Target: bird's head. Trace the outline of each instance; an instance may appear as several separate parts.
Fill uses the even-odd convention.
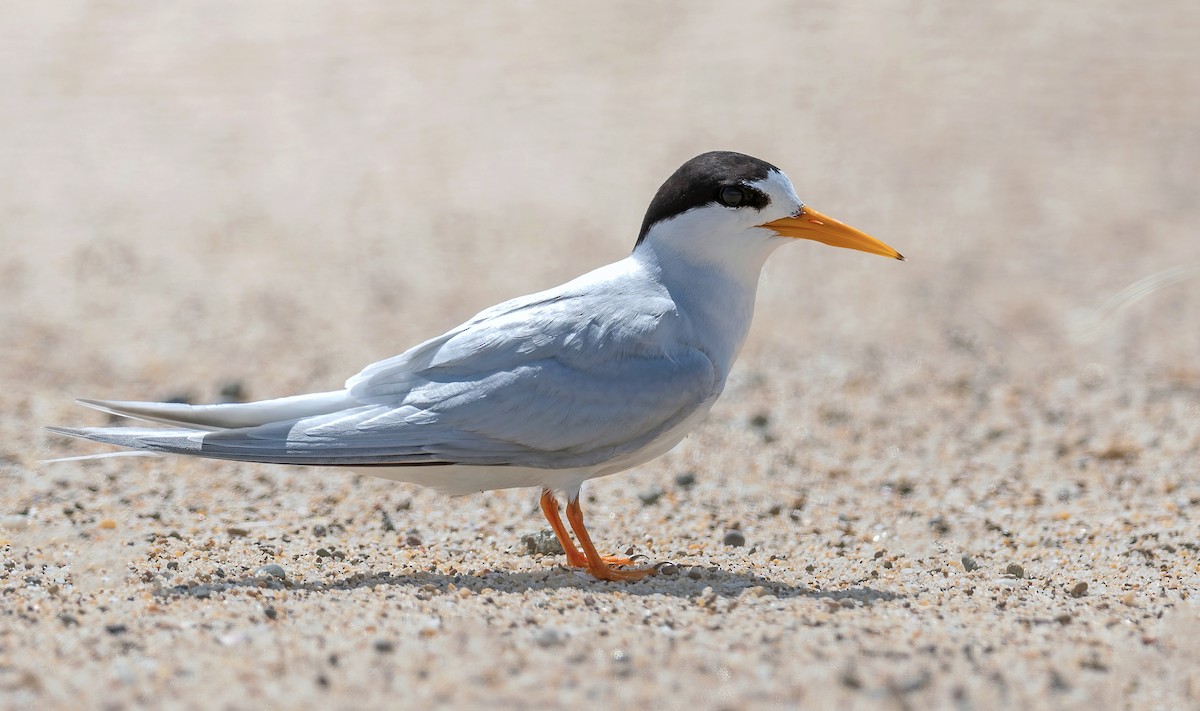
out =
[[[808,239],[834,246],[859,250],[903,260],[903,256],[883,242],[812,209],[800,201],[791,182],[780,169],[762,160],[736,152],[715,151],[700,155],[684,163],[659,189],[647,210],[635,250],[645,244],[653,248],[664,247],[700,260],[728,263],[730,259],[745,259],[759,267],[772,250],[789,239]]]

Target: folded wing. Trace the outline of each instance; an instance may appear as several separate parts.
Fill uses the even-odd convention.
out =
[[[456,329],[392,359],[373,365],[347,382],[347,390],[233,406],[160,406],[144,403],[92,402],[103,409],[159,422],[185,425],[186,429],[98,428],[55,431],[136,449],[247,461],[334,465],[417,465],[450,464],[505,465],[556,469],[589,466],[641,448],[674,427],[718,395],[720,383],[711,361],[701,352],[681,345],[673,336],[673,304],[667,299],[615,295],[603,300],[561,293],[535,296],[494,307]]]

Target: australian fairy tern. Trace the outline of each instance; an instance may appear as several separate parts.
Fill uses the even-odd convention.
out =
[[[621,568],[630,560],[599,556],[585,527],[578,497],[584,481],[635,467],[670,450],[706,415],[721,393],[750,325],[760,271],[770,253],[795,237],[902,259],[894,249],[801,203],[789,179],[774,165],[737,152],[708,152],[686,162],[662,185],[650,204],[632,254],[557,287],[495,305],[444,334],[363,369],[340,390],[248,403],[200,405],[123,401],[79,400],[94,409],[170,427],[51,428],[54,432],[139,450],[253,462],[344,467],[392,480],[415,483],[455,495],[512,487],[541,487],[541,508],[562,544],[568,563],[606,580],[636,580],[652,570]],[[557,494],[565,495],[567,517],[580,547],[575,546],[560,518]]]

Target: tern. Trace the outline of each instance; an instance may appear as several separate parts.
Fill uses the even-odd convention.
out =
[[[251,462],[339,467],[458,495],[514,487],[541,487],[540,507],[565,551],[567,563],[603,580],[637,580],[654,568],[632,568],[629,558],[600,556],[589,535],[579,501],[583,482],[638,466],[667,452],[702,420],[720,396],[749,329],[762,266],[775,248],[799,238],[904,260],[895,249],[802,203],[785,173],[765,161],[737,152],[715,151],[687,160],[660,188],[650,203],[631,255],[554,288],[494,305],[440,336],[366,368],[346,381],[344,389],[255,402],[207,405],[82,399],[77,402],[95,409],[168,427],[48,428],[57,433],[138,450]],[[565,498],[566,517],[578,542],[577,548],[559,516],[559,495]]]

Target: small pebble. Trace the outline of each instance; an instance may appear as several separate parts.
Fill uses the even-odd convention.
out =
[[[249,529],[239,526],[230,526],[226,528],[226,532],[230,535],[236,537],[243,537],[249,535]]]
[[[562,546],[554,532],[549,530],[543,530],[523,535],[520,540],[525,546],[525,555],[560,555],[564,553]]]
[[[637,495],[643,506],[650,506],[656,503],[662,496],[664,492],[661,488],[655,487],[654,488],[641,491]]]
[[[675,484],[681,488],[687,489],[694,485],[696,481],[696,475],[692,472],[686,472],[675,477]]]
[[[104,627],[109,634],[116,635],[124,634],[128,629],[125,624],[111,624]]]
[[[98,522],[98,527],[102,529],[115,529],[117,525],[114,519],[103,519]]]
[[[275,620],[278,616],[278,612],[276,608],[272,606],[269,606],[264,609],[264,614],[268,619]]]
[[[286,572],[284,568],[277,564],[272,563],[261,566],[254,571],[254,576],[269,576],[284,579],[286,578]]]
[[[1070,595],[1077,598],[1083,596],[1087,593],[1088,587],[1087,582],[1081,581],[1074,584],[1070,590]]]
[[[374,648],[376,652],[383,654],[389,654],[393,652],[395,648],[394,643],[389,640],[378,640],[374,642]]]
[[[701,570],[697,568],[692,568],[686,574],[688,578],[695,580],[699,580],[704,576]]]
[[[740,547],[745,545],[746,541],[744,534],[738,530],[731,530],[724,534],[723,543],[728,546]]]
[[[246,391],[242,382],[238,380],[231,380],[223,384],[218,394],[218,403],[231,403],[244,402],[246,398]]]
[[[1129,606],[1133,606],[1136,601],[1136,597],[1133,591],[1129,591],[1121,596],[1120,601],[1124,604]]]
[[[961,563],[965,571],[970,572],[979,568],[979,564],[974,559],[969,556],[964,555],[961,559]]]
[[[323,548],[319,548],[316,552],[317,557],[325,558],[329,557],[333,554],[327,549]]]
[[[1054,618],[1057,623],[1065,625],[1070,623],[1073,617],[1068,613],[1061,613]]]
[[[1014,563],[1010,563],[1005,570],[1005,574],[1016,578],[1021,579],[1025,577],[1025,571],[1021,565]]]
[[[553,628],[547,628],[540,631],[534,635],[534,643],[540,647],[554,647],[561,646],[566,640],[566,635],[562,632]]]
[[[250,639],[249,635],[244,632],[235,632],[237,631],[224,634],[219,636],[217,640],[219,643],[225,646],[232,646],[249,643]]]

